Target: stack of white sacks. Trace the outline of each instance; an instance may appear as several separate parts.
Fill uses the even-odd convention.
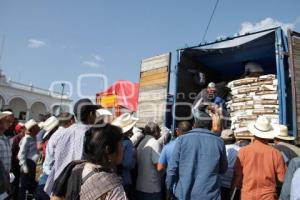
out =
[[[247,125],[252,122],[256,120],[259,115],[264,115],[269,117],[274,124],[278,124],[279,120],[278,108],[279,110],[277,88],[278,82],[275,75],[271,74],[269,75],[264,75],[257,78],[247,78],[231,81],[233,82],[228,83],[228,87],[231,89],[232,97],[231,101],[227,102],[227,106],[230,110],[230,116],[232,123],[231,128],[237,137],[247,137],[252,135],[247,129]]]

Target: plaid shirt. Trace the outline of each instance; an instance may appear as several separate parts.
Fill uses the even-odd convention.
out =
[[[2,163],[7,172],[10,172],[11,168],[11,147],[9,139],[6,136],[2,135],[0,137],[0,160]]]
[[[59,127],[57,131],[54,133],[53,134],[49,140],[47,146],[46,145],[46,150],[45,159],[43,165],[43,172],[49,175],[54,164],[55,160],[55,158],[56,146],[64,132],[65,128],[61,127]]]
[[[21,166],[26,165],[26,160],[29,159],[35,162],[36,162],[38,158],[38,154],[36,138],[29,135],[25,135],[21,140],[19,145],[20,147],[20,149],[18,153],[19,165]]]
[[[82,158],[83,150],[83,145],[85,133],[89,128],[89,126],[84,124],[79,123],[75,124],[74,124],[68,128],[63,130],[60,133],[59,141],[57,143],[55,149],[54,162],[53,166],[49,175],[44,189],[49,196],[51,194],[54,182],[58,177],[63,170],[70,162],[75,160],[79,160]]]

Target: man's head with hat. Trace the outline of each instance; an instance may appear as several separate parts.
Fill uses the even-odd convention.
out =
[[[43,125],[43,130],[44,128],[45,132],[43,136],[43,139],[49,138],[58,128],[59,126],[59,120],[54,116],[49,117],[46,121],[45,121]]]
[[[7,117],[11,115],[12,113],[8,111],[1,112],[0,110],[0,135],[1,135],[9,128],[10,124],[9,119]]]
[[[105,109],[97,109],[96,112],[96,119],[95,123],[102,124],[102,123],[106,124],[108,123],[112,123],[113,119],[113,115],[109,110]]]
[[[26,133],[27,134],[32,136],[36,136],[40,130],[40,127],[39,127],[37,122],[33,119],[31,119],[25,123]]]
[[[8,114],[6,117],[6,118],[8,121],[11,127],[12,124],[13,126],[13,124],[15,120],[14,114],[12,110],[13,109],[8,108],[6,109],[2,112]]]
[[[131,114],[129,113],[125,113],[121,115],[113,120],[111,124],[120,127],[122,130],[123,134],[126,134],[128,136],[129,133],[127,132],[132,131],[133,127],[134,127],[138,120],[139,119],[135,117]]]
[[[287,143],[294,141],[296,137],[290,136],[289,137],[288,130],[287,126],[279,124],[275,124],[273,125],[274,131],[274,136],[275,134],[274,141],[275,143],[284,142],[289,142]]]
[[[255,122],[249,124],[248,127],[249,132],[256,138],[262,140],[270,140],[274,139],[274,131],[273,127],[271,123],[271,121],[268,117],[264,116],[259,116]]]
[[[24,135],[25,133],[25,124],[19,122],[16,126],[15,129],[15,130],[17,134],[21,134]]]
[[[246,62],[245,65],[245,71],[243,76],[250,77],[257,77],[263,74],[264,71],[260,64],[259,64],[255,62]]]
[[[84,124],[94,124],[96,117],[96,110],[99,109],[100,106],[93,104],[91,100],[89,99],[85,98],[77,101],[74,106],[74,111],[73,109],[76,118],[78,121]]]
[[[224,141],[225,144],[233,144],[235,143],[235,139],[234,132],[230,129],[226,129],[221,132],[221,137]]]
[[[207,91],[209,95],[215,94],[216,90],[216,86],[214,82],[210,82],[207,87]]]
[[[73,114],[66,112],[61,112],[57,117],[59,121],[59,126],[66,128],[70,127],[71,125],[75,123],[75,118]]]

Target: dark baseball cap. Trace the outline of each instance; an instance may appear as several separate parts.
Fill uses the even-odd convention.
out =
[[[93,103],[90,99],[84,98],[85,99],[81,99],[76,102],[74,106],[74,110],[73,111],[76,117],[78,118],[82,116],[86,113],[94,112],[98,109],[102,107],[99,105],[97,105],[93,104]]]

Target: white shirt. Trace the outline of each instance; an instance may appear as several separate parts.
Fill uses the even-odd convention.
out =
[[[225,174],[224,174],[220,176],[221,182],[221,184],[223,187],[230,188],[234,173],[234,169],[237,156],[238,152],[240,149],[240,147],[238,145],[234,144],[228,144],[230,145],[225,145],[227,157],[228,163],[228,168]]]
[[[292,179],[291,185],[291,189],[290,200],[300,200],[300,168],[298,168],[295,172]]]
[[[147,193],[156,193],[161,191],[161,184],[160,175],[156,168],[155,168],[154,164],[157,164],[159,160],[161,150],[161,146],[157,140],[153,137],[148,135],[141,141],[137,149],[138,174],[136,189],[139,191]]]

